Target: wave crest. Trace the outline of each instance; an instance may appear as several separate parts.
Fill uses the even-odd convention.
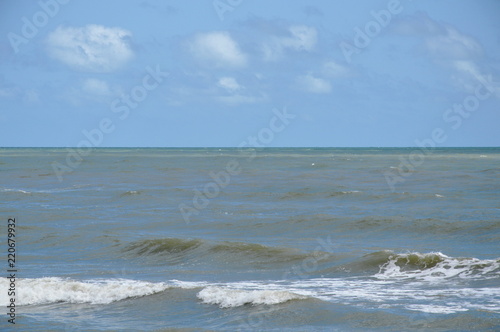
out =
[[[279,290],[242,290],[213,286],[209,286],[200,291],[197,296],[201,300],[205,303],[218,305],[222,308],[226,308],[242,306],[246,304],[259,305],[265,304],[270,305],[282,303],[292,300],[301,299],[306,299],[306,296],[296,294],[291,292]]]
[[[246,258],[250,261],[258,261],[264,263],[286,262],[302,260],[312,255],[295,249],[289,248],[268,246],[256,243],[234,242],[227,241],[221,242],[214,242],[198,239],[163,238],[165,239],[152,239],[144,240],[132,243],[126,246],[124,250],[141,256],[152,255],[166,255],[179,256],[186,258],[186,255],[194,257],[205,257],[210,256],[215,259],[232,257],[239,260]]]
[[[447,256],[439,252],[423,253],[414,252],[416,253],[396,254],[391,254],[386,262],[380,266],[380,272],[374,276],[381,279],[394,278],[406,279],[411,278],[429,280],[440,280],[454,277],[467,278],[483,278],[488,279],[500,277],[500,259],[494,260],[483,260],[475,258],[456,258]]]
[[[141,255],[155,254],[168,253],[180,253],[192,250],[198,247],[202,244],[202,240],[187,240],[175,238],[167,238],[165,239],[150,239],[137,242],[131,244],[126,247],[125,251],[134,251]]]
[[[141,281],[122,279],[79,281],[54,277],[44,277],[46,278],[24,279],[17,279],[19,292],[16,301],[16,305],[34,305],[56,303],[60,302],[75,303],[107,304],[129,298],[146,296],[163,291],[173,286],[163,283],[156,283]],[[8,288],[7,283],[9,281],[3,278],[0,284],[2,289]],[[0,305],[5,306],[8,302],[8,298],[0,297]]]

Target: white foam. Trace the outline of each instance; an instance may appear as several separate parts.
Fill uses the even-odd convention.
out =
[[[76,303],[105,304],[130,298],[150,295],[172,288],[199,289],[197,296],[203,303],[217,305],[222,308],[238,307],[246,304],[255,305],[274,305],[293,300],[312,298],[335,303],[375,308],[382,306],[388,308],[395,307],[435,314],[446,314],[470,310],[477,310],[500,313],[500,287],[464,287],[464,278],[475,277],[480,273],[484,274],[489,273],[498,276],[498,266],[485,264],[489,260],[477,260],[481,267],[475,266],[473,275],[467,276],[467,271],[460,273],[458,278],[450,278],[431,274],[451,270],[462,270],[463,263],[455,268],[435,266],[422,270],[403,271],[391,261],[374,277],[320,278],[296,280],[252,281],[221,283],[171,280],[164,282],[151,282],[123,279],[106,279],[83,281],[59,278],[16,279],[16,305],[31,305],[55,303],[59,302]],[[3,290],[0,294],[0,307],[8,304],[7,292]],[[9,279],[0,277],[0,289],[9,289]],[[460,261],[441,254],[442,263]],[[425,273],[430,273],[431,280],[442,278],[447,282],[428,282]],[[465,259],[470,263],[476,259]],[[405,257],[401,254],[397,257]],[[456,271],[449,275],[455,275]]]
[[[435,252],[423,254],[416,252],[417,253],[399,254],[392,256],[387,263],[381,266],[379,273],[374,276],[379,279],[413,279],[438,282],[447,280],[454,277],[475,279],[479,278],[486,279],[496,278],[500,277],[500,260],[482,260],[475,258],[455,258],[449,257],[439,252]],[[431,267],[424,269],[407,270],[397,264],[398,260],[405,259],[409,259],[410,255],[416,256],[423,260],[432,256],[437,256],[441,261]]]
[[[8,192],[16,192],[26,194],[31,194],[33,193],[25,190],[17,189],[13,189],[5,188],[1,191]]]
[[[406,309],[428,313],[441,314],[450,314],[452,313],[468,311],[469,309],[461,307],[463,306],[450,304],[444,306],[427,304],[425,305],[412,305],[406,306]]]
[[[133,297],[139,297],[149,295],[163,291],[173,286],[163,283],[154,283],[141,281],[122,279],[79,281],[54,277],[46,277],[48,278],[25,279],[16,279],[16,305],[30,305],[54,303],[58,302],[79,303],[105,304]],[[7,292],[3,292],[0,296],[0,305],[4,306],[8,303]],[[0,289],[8,289],[9,280],[3,277],[0,281]]]
[[[471,310],[479,310],[500,313],[500,288],[464,288],[460,285],[454,288],[452,283],[446,283],[440,288],[438,284],[429,289],[429,283],[424,281],[406,281],[402,283],[400,279],[382,280],[376,278],[353,277],[349,278],[318,278],[292,281],[284,280],[271,282],[267,281],[250,281],[209,285],[199,292],[197,297],[205,303],[217,305],[223,308],[236,307],[248,304],[256,305],[263,304],[269,305],[283,303],[290,300],[297,299],[315,298],[320,300],[348,305],[360,305],[373,308],[383,307],[402,307],[412,310],[436,314],[447,314]]]
[[[295,299],[303,299],[307,297],[286,291],[276,290],[244,290],[213,286],[209,286],[200,291],[197,296],[205,303],[218,305],[222,308],[238,307],[247,304],[259,305],[264,304],[271,305],[286,302]]]

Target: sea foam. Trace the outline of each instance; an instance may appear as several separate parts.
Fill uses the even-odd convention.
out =
[[[271,305],[285,302],[296,299],[304,299],[307,297],[290,292],[278,290],[244,290],[213,286],[209,286],[200,291],[197,296],[205,303],[210,304],[215,304],[222,308],[238,307],[247,304],[259,305],[264,304]]]
[[[24,279],[19,279],[15,282],[17,287],[16,305],[31,305],[55,303],[59,302],[78,303],[105,304],[133,297],[140,297],[164,291],[172,286],[165,283],[154,283],[142,281],[119,279],[102,280],[80,281],[55,277],[45,277],[47,278]],[[0,297],[0,306],[6,306],[9,300],[3,291]],[[0,289],[7,289],[9,281],[4,278],[0,280]]]
[[[374,276],[380,279],[417,279],[429,281],[440,281],[455,277],[475,279],[478,278],[486,279],[497,278],[500,276],[500,259],[494,260],[483,260],[475,258],[458,258],[450,257],[440,252],[424,253],[413,252],[415,253],[397,254],[391,255],[386,263],[381,266],[379,273]]]

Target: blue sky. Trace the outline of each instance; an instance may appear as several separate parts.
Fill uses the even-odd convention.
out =
[[[380,1],[284,0],[114,1],[41,0],[37,1],[1,1],[0,8],[0,146],[10,147],[25,146],[72,147],[77,146],[122,147],[216,147],[237,146],[256,136],[259,146],[324,146],[329,147],[416,146],[424,141],[440,146],[500,146],[500,1],[422,1],[400,0]],[[432,135],[437,131],[441,134],[438,139]]]

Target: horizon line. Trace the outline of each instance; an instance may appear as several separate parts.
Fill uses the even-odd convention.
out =
[[[407,149],[411,148],[420,149],[437,149],[460,148],[500,148],[500,146],[447,146],[431,147],[409,146],[288,146],[266,147],[256,147],[218,146],[105,146],[99,147],[90,147],[90,149],[350,149],[348,148],[357,149]],[[0,149],[81,149],[80,147],[72,146],[6,146],[4,147],[0,146]],[[89,148],[88,146],[83,148]]]

